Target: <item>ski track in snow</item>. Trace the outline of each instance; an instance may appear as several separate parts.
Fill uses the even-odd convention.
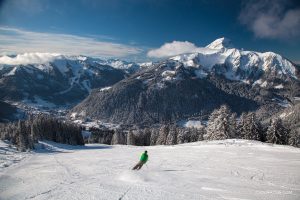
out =
[[[21,200],[32,199],[37,200],[56,199],[88,199],[114,199],[119,200],[170,199],[174,200],[183,199],[229,199],[233,200],[260,199],[277,199],[292,200],[300,199],[300,149],[287,146],[270,145],[252,141],[240,140],[228,140],[224,141],[202,142],[170,146],[161,146],[141,147],[116,145],[116,146],[93,144],[80,147],[58,144],[51,142],[41,142],[45,148],[31,153],[25,159],[4,168],[0,168],[0,200]],[[139,156],[146,148],[149,153],[149,162],[139,171],[130,170],[138,160]],[[6,157],[1,155],[2,159]]]

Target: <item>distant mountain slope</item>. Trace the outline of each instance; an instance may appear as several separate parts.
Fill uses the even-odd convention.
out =
[[[129,74],[134,72],[139,69],[139,65],[123,61],[115,60],[105,60],[97,59],[81,56],[69,56],[55,55],[50,61],[32,64],[28,62],[24,64],[19,63],[17,64],[0,64],[0,99],[16,102],[20,102],[32,104],[43,105],[47,107],[53,108],[57,106],[63,106],[77,103],[86,97],[90,93],[92,89],[110,86],[123,79]],[[13,59],[6,56],[6,60]],[[39,56],[34,54],[29,56]]]
[[[193,117],[205,118],[212,110],[223,104],[228,104],[232,110],[239,113],[246,111],[264,110],[266,115],[270,115],[288,105],[292,98],[300,95],[299,88],[299,71],[295,65],[281,56],[272,52],[262,53],[250,51],[245,51],[233,48],[228,39],[220,38],[209,45],[205,48],[200,48],[194,53],[178,55],[147,68],[123,80],[107,90],[94,91],[89,97],[71,111],[79,114],[108,122],[131,124],[148,124],[168,122],[172,122]]]

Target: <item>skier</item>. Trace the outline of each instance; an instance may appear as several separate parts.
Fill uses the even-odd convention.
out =
[[[148,155],[146,150],[142,155],[141,154],[140,160],[134,167],[132,170],[137,170],[141,169],[143,165],[147,162],[148,158]]]

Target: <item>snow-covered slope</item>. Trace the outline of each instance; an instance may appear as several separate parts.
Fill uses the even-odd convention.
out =
[[[259,142],[240,140],[228,140],[224,141],[203,142],[172,146],[157,146],[145,147],[123,146],[111,146],[91,144],[84,147],[77,147],[43,142],[44,149],[32,154],[31,158],[25,160],[13,166],[0,171],[0,197],[4,200],[18,200],[27,199],[40,200],[87,199],[108,200],[112,199],[133,200],[158,200],[162,199],[167,200],[199,199],[204,200],[268,199],[285,200],[298,200],[300,196],[300,176],[299,172],[300,164],[300,150],[292,147],[264,144]],[[137,161],[140,155],[146,148],[149,153],[149,162],[139,171],[130,170]]]

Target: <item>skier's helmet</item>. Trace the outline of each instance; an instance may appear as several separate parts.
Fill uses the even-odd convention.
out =
[[[145,151],[145,154],[147,154],[147,151]]]

